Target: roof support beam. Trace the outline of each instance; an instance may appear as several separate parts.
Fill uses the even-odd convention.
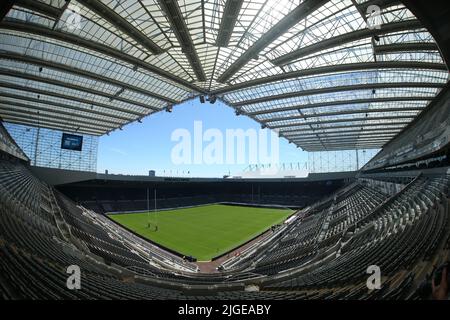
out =
[[[383,142],[381,143],[377,143],[349,144],[332,145],[322,146],[318,145],[310,146],[302,146],[298,145],[305,151],[310,152],[317,152],[334,151],[353,150],[382,149],[386,143],[387,142]]]
[[[381,145],[373,145],[375,146],[370,146],[358,147],[360,146],[354,147],[335,147],[331,148],[329,147],[325,149],[301,149],[307,152],[328,152],[335,151],[362,150],[369,150],[382,149],[383,146]]]
[[[57,31],[34,24],[8,20],[0,23],[0,28],[5,29],[34,34],[40,36],[44,36],[55,40],[62,41],[69,44],[80,47],[100,53],[121,61],[143,69],[149,72],[153,73],[173,82],[200,93],[205,93],[205,91],[199,87],[185,80],[171,74],[161,69],[147,63],[126,53],[108,46],[65,32]]]
[[[302,148],[303,150],[312,152],[315,151],[315,152],[336,150],[352,150],[375,149],[380,149],[389,142],[387,141],[378,141],[380,142],[376,142],[346,143],[348,142],[342,143],[334,143],[328,144],[324,143],[324,145],[307,145],[295,144]]]
[[[99,111],[75,106],[74,105],[58,103],[53,101],[47,100],[41,98],[39,99],[27,96],[12,94],[0,91],[0,97],[8,98],[16,100],[43,104],[46,105],[53,106],[69,110],[73,110],[87,113],[91,115],[97,115],[107,117],[111,119],[110,122],[117,122],[118,124],[123,123],[119,120],[127,121],[134,120],[134,118],[129,118],[117,115],[113,115],[109,113]],[[38,106],[34,105],[36,108]]]
[[[356,3],[356,5],[362,12],[366,12],[368,6],[372,5],[376,5],[382,9],[397,5],[402,5],[402,2],[399,0],[369,0],[363,3]]]
[[[365,138],[363,139],[372,138],[380,138],[393,137],[398,134],[398,132],[396,133],[366,133],[368,134],[361,133],[359,134],[329,135],[326,136],[320,135],[320,141],[325,142],[331,140],[338,140],[342,139],[343,140],[358,139]],[[296,143],[315,141],[319,140],[315,137],[313,137],[309,137],[291,139],[288,139]]]
[[[59,18],[61,14],[61,10],[60,9],[47,4],[46,3],[34,0],[15,0],[14,4],[18,6],[47,16],[55,20]]]
[[[283,128],[297,126],[295,127],[301,126],[305,126],[318,125],[332,123],[340,123],[355,122],[359,121],[363,122],[367,121],[388,120],[408,119],[412,120],[415,116],[411,115],[406,116],[400,115],[394,116],[373,117],[351,118],[347,118],[328,120],[319,121],[311,122],[295,123],[276,125],[267,125],[268,128],[273,129]],[[384,124],[379,124],[382,125]]]
[[[108,130],[101,130],[106,128],[102,128],[98,126],[92,125],[93,126],[82,125],[66,120],[57,119],[52,116],[41,115],[35,114],[31,115],[28,113],[13,112],[5,111],[0,111],[0,117],[4,118],[4,119],[9,117],[12,118],[30,120],[34,120],[39,123],[41,121],[45,121],[49,123],[58,125],[62,127],[66,126],[70,128],[81,128],[89,130],[93,132],[97,132],[102,133],[106,132]]]
[[[52,108],[48,108],[36,105],[24,104],[25,103],[6,101],[0,101],[0,108],[4,109],[15,110],[15,107],[23,109],[29,109],[33,112],[39,111],[57,114],[58,115],[65,115],[71,118],[78,118],[77,122],[83,123],[85,120],[105,123],[105,125],[109,127],[114,128],[123,124],[122,122],[107,120],[93,117],[89,115],[87,110],[88,115],[84,114],[79,114],[60,110],[56,110]]]
[[[331,143],[324,143],[322,147],[322,145],[318,145],[306,144],[307,145],[299,144],[294,144],[300,147],[306,151],[314,151],[318,152],[320,151],[343,150],[355,150],[372,149],[376,149],[374,148],[380,149],[387,144],[390,140],[385,140],[383,141],[377,141],[371,142],[367,141],[355,142]]]
[[[381,146],[385,144],[387,144],[385,143],[391,139],[383,139],[385,140],[381,140],[375,141],[376,140],[366,141],[356,141],[358,140],[350,141],[340,141],[342,142],[337,141],[323,142],[323,146],[322,144],[317,142],[303,143],[299,143],[296,145],[299,145],[304,148],[309,147],[321,148],[326,147],[347,146],[345,147],[351,146],[355,147],[368,146]]]
[[[344,64],[318,67],[305,69],[283,73],[240,83],[219,89],[211,92],[211,93],[216,95],[223,94],[260,85],[296,78],[307,76],[313,76],[338,73],[342,72],[361,71],[365,71],[383,69],[425,69],[443,71],[448,71],[446,65],[442,63],[419,62],[411,61],[381,61],[377,62],[368,62]]]
[[[131,24],[114,11],[100,1],[96,0],[76,0],[94,12],[99,16],[111,24],[134,40],[153,54],[159,54],[163,52],[163,50],[149,38],[143,34]]]
[[[99,119],[95,120],[90,120],[79,115],[73,114],[65,116],[61,116],[60,117],[61,113],[53,111],[47,111],[43,110],[43,112],[49,112],[53,114],[40,113],[42,110],[34,108],[33,106],[21,105],[15,105],[11,104],[5,105],[4,103],[0,103],[0,114],[6,114],[10,113],[30,115],[44,116],[47,118],[57,119],[64,121],[73,123],[77,125],[83,125],[95,127],[98,127],[100,122],[103,123],[102,128],[113,129],[117,127],[116,125],[107,124],[103,121]]]
[[[403,125],[402,127],[384,128],[369,128],[365,129],[361,128],[348,130],[335,130],[323,131],[325,130],[317,131],[312,131],[310,130],[302,133],[298,132],[294,132],[285,134],[281,133],[279,134],[288,139],[292,139],[304,137],[315,137],[318,135],[325,135],[340,134],[355,133],[355,134],[359,133],[363,133],[386,132],[399,132],[403,129]]]
[[[95,136],[101,136],[106,132],[97,131],[93,131],[83,128],[74,127],[65,125],[58,125],[51,121],[48,121],[25,119],[21,117],[6,116],[4,117],[0,116],[5,122],[16,124],[26,125],[36,127],[58,130],[75,133],[92,135]]]
[[[381,29],[372,29],[366,28],[344,34],[334,37],[306,46],[300,48],[272,60],[271,62],[277,66],[281,66],[309,55],[316,53],[351,42],[360,40],[374,36],[395,32],[423,28],[422,24],[417,20],[406,20],[404,21],[396,22],[382,25]]]
[[[156,111],[160,111],[160,109],[144,104],[140,103],[136,101],[121,97],[120,95],[111,95],[107,93],[89,88],[49,78],[36,76],[31,74],[16,71],[12,71],[0,68],[0,75],[3,75],[25,79],[38,82],[41,82],[49,84],[82,92],[107,98],[111,100],[115,100],[130,104],[131,105],[138,106],[148,110]]]
[[[375,54],[384,54],[401,52],[432,51],[437,51],[439,50],[438,46],[434,43],[430,42],[426,43],[396,43],[381,45],[374,46],[374,50]]]
[[[373,141],[374,142],[368,141],[357,141],[349,142],[351,141],[341,142],[332,142],[328,143],[324,142],[323,145],[319,144],[297,144],[303,148],[315,148],[318,152],[321,148],[323,152],[324,151],[325,151],[329,148],[347,148],[355,150],[358,149],[365,149],[369,147],[378,147],[380,148],[386,144],[389,140],[388,138],[387,140]]]
[[[312,95],[330,93],[349,91],[361,90],[365,90],[387,88],[389,89],[394,88],[443,88],[445,84],[443,83],[423,82],[425,83],[417,82],[396,82],[392,83],[386,82],[388,83],[373,83],[365,84],[349,85],[330,87],[313,89],[289,92],[276,95],[266,96],[250,100],[242,101],[235,103],[230,104],[236,107],[258,103],[266,102],[275,100],[291,98]]]
[[[314,131],[318,130],[320,131],[340,129],[354,128],[358,128],[358,130],[361,130],[361,128],[372,127],[382,127],[399,126],[403,128],[410,122],[407,120],[403,122],[396,122],[374,123],[367,123],[354,125],[348,124],[334,126],[334,125],[325,127],[321,126],[320,128],[314,129],[312,130]],[[281,133],[300,132],[311,131],[311,128],[296,128],[294,125],[293,127],[289,127],[283,128],[281,130],[277,131]]]
[[[206,81],[206,76],[204,72],[188,29],[186,25],[181,11],[176,0],[159,0],[159,4],[162,9],[165,13],[167,18],[172,26],[172,30],[175,34],[182,48],[183,53],[185,54],[198,80],[202,82]]]
[[[377,137],[373,136],[353,137],[347,137],[337,138],[339,137],[327,139],[322,137],[320,140],[316,138],[317,139],[299,140],[289,140],[290,143],[294,143],[295,145],[299,145],[304,146],[314,144],[326,146],[328,144],[334,144],[338,142],[342,144],[352,143],[357,142],[363,142],[378,143],[380,140],[385,141],[389,141],[395,138],[396,135],[386,135]]]
[[[76,68],[63,64],[58,63],[51,61],[41,59],[34,57],[13,53],[4,53],[0,53],[0,59],[12,60],[32,64],[38,66],[49,68],[55,70],[69,73],[74,75],[91,79],[95,81],[98,81],[114,85],[128,90],[137,92],[148,96],[157,99],[175,104],[177,101],[173,99],[166,97],[160,95],[147,90],[118,80],[103,76],[99,74]]]
[[[242,0],[227,0],[224,9],[217,39],[217,46],[223,47],[227,47],[233,30],[238,16],[241,8],[244,1]]]
[[[266,32],[226,70],[222,74],[218,79],[218,82],[223,83],[227,82],[233,75],[252,59],[256,58],[260,52],[281,35],[304,19],[313,12],[315,11],[329,0],[306,0],[299,5],[274,25]]]
[[[98,102],[93,101],[74,96],[71,96],[59,93],[23,86],[6,82],[0,82],[0,90],[2,87],[27,92],[32,92],[41,95],[45,95],[63,99],[70,101],[75,101],[89,105],[95,106],[120,112],[134,115],[140,117],[146,115],[139,112],[134,111],[116,107]]]
[[[426,107],[404,107],[400,108],[382,108],[372,109],[350,110],[345,110],[333,112],[326,112],[307,115],[303,114],[294,115],[292,116],[276,117],[268,119],[264,119],[265,121],[270,122],[287,120],[298,119],[305,119],[321,117],[330,116],[339,116],[343,115],[360,114],[362,113],[367,114],[372,113],[395,112],[421,111]]]
[[[375,135],[392,134],[396,134],[402,130],[398,129],[390,130],[386,128],[382,130],[370,130],[366,131],[362,130],[344,131],[339,131],[319,133],[298,134],[292,135],[282,135],[287,139],[293,140],[300,139],[298,140],[305,139],[316,138],[318,135],[325,138],[328,137],[332,137],[336,136],[340,137],[349,136],[354,136]]]
[[[392,139],[388,137],[379,137],[381,138],[376,138],[370,139],[372,138],[354,139],[343,139],[325,140],[320,141],[301,142],[297,143],[302,146],[318,146],[323,144],[324,146],[331,145],[352,145],[352,144],[356,145],[361,144],[374,144],[385,143],[390,140]]]
[[[372,134],[365,136],[352,135],[348,136],[322,136],[320,137],[320,141],[324,143],[329,142],[336,141],[340,142],[341,141],[365,140],[372,140],[370,141],[383,140],[390,139],[389,137],[395,136],[397,134],[393,133],[395,134],[380,134],[376,135]],[[292,141],[297,142],[302,142],[306,143],[313,142],[318,142],[318,139],[308,139],[310,138],[302,140],[303,139],[296,139]]]
[[[335,106],[344,105],[349,105],[370,103],[389,102],[397,101],[398,102],[429,101],[433,99],[433,97],[416,97],[398,96],[400,97],[370,98],[360,99],[333,101],[292,106],[279,108],[267,109],[245,113],[253,116],[256,115],[270,114],[273,113],[300,109],[301,110],[316,108]],[[405,111],[405,107],[401,110]]]
[[[306,147],[301,146],[301,148],[305,151],[310,152],[314,152],[335,151],[353,150],[372,149],[381,149],[384,145],[384,143],[380,143],[378,144],[374,144],[354,145],[350,145],[330,146],[332,147],[328,146],[326,148],[319,146]]]

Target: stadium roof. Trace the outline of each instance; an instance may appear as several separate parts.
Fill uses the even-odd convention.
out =
[[[23,0],[11,1],[3,1],[0,10],[0,117],[8,122],[34,125],[94,135],[102,135],[155,112],[171,110],[172,106],[200,95],[211,101],[219,99],[236,109],[236,113],[249,116],[265,127],[277,130],[281,136],[308,151],[379,148],[396,135],[422,111],[449,79],[448,69],[432,36],[408,9],[398,1],[388,0],[226,0],[101,0]],[[382,10],[379,16],[372,13],[373,4]]]

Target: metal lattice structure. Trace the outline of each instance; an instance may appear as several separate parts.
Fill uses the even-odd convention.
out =
[[[57,130],[17,124],[6,123],[5,126],[8,131],[14,140],[28,157],[31,165],[41,167],[46,167],[70,170],[96,172],[97,168],[98,136],[83,135],[83,145],[81,151],[75,151],[63,149],[61,147],[62,132]]]
[[[314,151],[379,148],[394,137],[422,111],[448,81],[449,73],[433,38],[420,22],[399,0],[217,0],[40,0],[9,0],[2,3],[4,16],[0,24],[0,116],[7,121],[98,136],[119,129],[126,124],[163,110],[170,111],[172,106],[201,95],[211,102],[218,99],[235,108],[236,114],[249,116],[305,150]]]
[[[360,149],[356,150],[340,150],[328,151],[308,152],[308,166],[309,172],[314,173],[336,172],[355,171],[359,170],[380,151],[377,149],[373,149],[363,150]]]

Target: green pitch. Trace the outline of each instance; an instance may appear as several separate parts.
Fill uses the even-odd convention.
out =
[[[208,205],[199,207],[147,213],[114,214],[109,216],[113,220],[142,236],[173,250],[184,255],[196,257],[200,261],[209,261],[214,257],[235,248],[268,229],[272,226],[283,221],[292,214],[292,210],[286,209],[280,209],[245,207],[221,205]],[[157,231],[147,226],[149,221],[158,227]]]

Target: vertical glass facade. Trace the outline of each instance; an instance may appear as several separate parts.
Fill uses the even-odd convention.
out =
[[[35,166],[46,167],[70,170],[97,172],[97,167],[98,137],[89,135],[79,134],[83,136],[83,143],[81,151],[69,150],[61,148],[62,131],[9,123],[5,123],[5,127],[13,138],[31,160],[31,165]]]
[[[308,152],[308,164],[309,172],[314,173],[339,172],[348,171],[356,171],[360,169],[379,152],[379,149],[364,149],[360,150],[344,150],[330,151],[312,152]]]

